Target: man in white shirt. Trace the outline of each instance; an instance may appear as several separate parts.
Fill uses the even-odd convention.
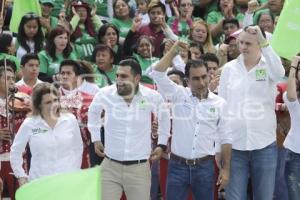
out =
[[[21,61],[22,79],[17,82],[16,85],[17,86],[25,86],[27,87],[32,88],[38,84],[43,82],[42,81],[38,79],[40,64],[39,58],[37,54],[29,53],[27,54],[26,54],[22,57]]]
[[[106,156],[101,165],[102,175],[102,200],[119,200],[124,189],[127,199],[134,200],[149,199],[150,195],[151,176],[148,159],[155,160],[160,159],[163,149],[165,149],[169,136],[170,128],[170,119],[168,110],[165,106],[161,95],[155,91],[145,87],[139,84],[141,76],[141,67],[134,59],[128,59],[120,62],[119,66],[116,73],[116,83],[110,86],[102,88],[97,94],[93,100],[89,109],[88,116],[88,127],[91,133],[91,138],[94,143],[96,153],[100,156]],[[158,119],[158,148],[157,146],[151,154],[151,123],[153,116]],[[103,123],[101,117],[104,112],[105,146],[105,151],[100,138],[100,129]]]
[[[218,178],[219,191],[228,184],[230,167],[231,142],[231,138],[230,134],[225,134],[226,126],[225,114],[226,102],[222,99],[208,90],[209,80],[208,68],[202,60],[192,60],[188,62],[185,68],[185,76],[188,80],[189,88],[182,87],[173,82],[167,77],[166,72],[167,68],[171,65],[172,59],[177,55],[179,48],[186,48],[184,43],[177,41],[170,50],[153,68],[151,75],[153,79],[156,83],[160,92],[167,99],[172,103],[171,107],[172,117],[172,131],[171,152],[167,180],[167,200],[178,200],[187,199],[189,186],[191,188],[194,198],[198,200],[204,199],[209,200],[214,200],[214,184],[215,179],[214,162],[215,148],[219,149],[219,143],[222,144],[222,159],[219,180]],[[218,144],[215,144],[217,140]]]
[[[219,95],[227,100],[228,106],[228,112],[230,117],[229,124],[233,139],[232,147],[231,172],[230,182],[226,190],[226,199],[235,200],[247,199],[247,186],[249,174],[251,179],[254,199],[268,200],[272,198],[274,190],[275,178],[275,174],[277,163],[276,128],[275,104],[276,90],[276,83],[281,80],[284,75],[284,69],[279,58],[268,43],[261,30],[258,26],[250,26],[245,28],[239,36],[239,47],[241,54],[238,58],[224,65],[220,80]]]

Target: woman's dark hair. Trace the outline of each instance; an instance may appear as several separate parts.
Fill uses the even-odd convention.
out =
[[[136,52],[137,52],[138,45],[139,46],[141,41],[144,39],[146,39],[149,43],[150,41],[150,43],[152,47],[150,48],[155,48],[154,39],[153,37],[146,35],[141,35],[138,39],[136,43],[136,48],[135,46],[136,50],[135,48]]]
[[[44,37],[44,35],[42,31],[42,27],[40,23],[38,15],[32,12],[30,12],[23,16],[19,25],[17,38],[19,45],[23,47],[27,52],[28,53],[30,53],[30,48],[26,41],[28,40],[28,38],[25,33],[25,27],[24,29],[25,24],[29,21],[34,20],[37,22],[38,26],[38,30],[36,34],[33,39],[34,43],[34,53],[37,53],[41,51],[43,47]]]
[[[272,14],[270,10],[265,10],[267,11],[262,11],[258,13],[256,19],[256,20],[252,23],[258,25],[260,18],[264,15],[269,15],[270,16],[273,23],[275,23],[275,19],[273,14]]]
[[[128,6],[129,12],[129,17],[132,18],[134,17],[134,10],[132,9],[131,8],[129,5],[127,0],[120,0],[126,3],[125,4]],[[114,18],[118,18],[115,13],[115,8],[118,1],[121,1],[119,0],[115,0],[113,4],[113,16]]]
[[[56,53],[56,47],[54,41],[55,37],[66,33],[69,39],[69,33],[65,28],[61,26],[58,26],[54,29],[52,29],[48,36],[45,48],[45,50],[55,62],[56,58],[57,60]],[[64,58],[68,58],[72,51],[73,50],[70,44],[70,42],[69,40],[66,47],[63,51],[63,56]]]
[[[197,42],[192,42],[191,44],[190,42],[189,48],[195,47],[196,48],[201,52],[201,55],[205,54],[204,53],[203,45],[201,43]],[[191,53],[192,52],[188,51],[188,58],[191,59]]]
[[[1,33],[3,34],[0,34],[0,53],[4,53],[8,54],[9,52],[9,51],[8,47],[11,46],[11,45],[13,38],[10,34],[5,33]]]
[[[87,12],[87,18],[85,22],[84,23],[85,29],[88,33],[89,35],[93,37],[96,36],[96,31],[95,33],[93,22],[92,24],[91,8],[90,8],[88,3],[84,1],[80,0],[81,3],[79,4],[79,1],[78,1],[77,0],[72,3],[71,8],[74,7],[81,7],[86,8]],[[80,29],[79,24],[78,24],[73,32],[71,36],[71,41],[75,41],[78,38],[82,37],[83,34],[82,33]],[[77,6],[79,5],[83,5],[81,6]],[[76,3],[78,2],[78,4]]]
[[[103,43],[103,41],[102,41],[109,27],[110,28],[111,28],[115,30],[117,35],[117,44],[119,44],[119,32],[118,28],[114,25],[109,23],[105,23],[107,24],[102,25],[98,32],[98,41],[99,43]]]

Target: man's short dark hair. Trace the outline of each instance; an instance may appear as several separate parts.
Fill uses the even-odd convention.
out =
[[[200,58],[206,63],[208,61],[209,61],[217,63],[218,67],[219,65],[219,60],[217,56],[215,55],[217,54],[211,53],[206,53],[202,55],[201,56]]]
[[[187,64],[186,62],[185,71],[185,77],[189,78],[190,73],[190,69],[192,68],[196,68],[205,67],[208,72],[208,69],[206,64],[203,60],[199,59],[195,60],[188,60]]]
[[[23,55],[21,59],[21,65],[23,66],[28,62],[30,61],[28,60],[38,60],[39,62],[40,63],[38,55],[33,53],[28,53],[24,55]]]
[[[4,66],[0,64],[0,77],[2,77],[2,74],[3,76],[5,70]],[[14,69],[9,66],[6,67],[6,71],[7,71],[11,72],[15,74],[15,73]]]
[[[223,30],[226,24],[233,24],[237,26],[238,29],[240,27],[239,22],[237,19],[233,18],[226,18],[228,19],[224,19],[222,25]]]
[[[13,71],[13,73],[15,73],[17,69],[16,64],[14,61],[7,59],[6,60],[6,66],[11,68]],[[3,58],[2,60],[1,58],[0,63],[0,67],[3,67],[4,68],[5,63]]]
[[[175,75],[179,76],[179,77],[182,82],[184,87],[186,87],[185,74],[183,72],[176,69],[173,69],[167,72],[167,76]]]
[[[134,76],[138,75],[142,75],[142,72],[140,64],[135,60],[130,58],[128,59],[127,59],[120,61],[120,64],[119,62],[120,67],[124,66],[128,66],[131,67],[131,71]]]
[[[62,61],[59,68],[59,72],[61,72],[62,68],[65,66],[72,66],[74,72],[76,76],[78,76],[82,74],[82,70],[80,64],[75,61],[70,59],[65,59],[67,60]]]

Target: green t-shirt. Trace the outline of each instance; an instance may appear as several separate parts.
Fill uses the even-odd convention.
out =
[[[127,21],[122,21],[116,18],[113,18],[111,22],[111,24],[112,24],[119,28],[120,33],[120,37],[126,38],[127,35],[129,31],[130,30],[133,23],[131,19]]]
[[[51,76],[59,72],[59,67],[61,62],[65,59],[62,54],[60,54],[56,55],[57,59],[55,61],[51,58],[49,54],[47,54],[45,50],[43,50],[38,54],[40,62],[40,72],[43,73],[48,74],[46,75]],[[72,52],[68,58],[66,59],[70,59],[75,60],[77,59],[74,53]]]
[[[95,63],[93,66],[95,77],[95,82],[99,88],[101,88],[109,85],[109,83],[108,79],[104,74],[100,73],[100,72],[97,65]],[[108,76],[112,83],[115,83],[116,77],[116,72],[118,67],[117,65],[113,65],[113,67],[111,71],[105,72],[107,76]]]
[[[145,83],[152,84],[154,83],[152,79],[149,76],[145,75],[146,71],[151,65],[152,64],[160,59],[156,57],[148,58],[144,58],[139,55],[135,53],[133,53],[133,57],[136,58],[140,65],[142,70],[142,73],[141,82]]]
[[[85,60],[90,60],[91,56],[97,41],[95,37],[90,36],[83,25],[79,25],[82,33],[82,35],[81,37],[76,39],[74,43],[81,46],[83,50],[84,56],[83,56]]]
[[[70,23],[74,31],[78,25],[81,31],[82,35],[82,36],[78,38],[74,41],[74,43],[81,46],[83,50],[84,55],[84,59],[90,61],[92,53],[97,42],[96,36],[90,36],[85,27],[84,24],[79,24],[80,19],[78,15],[74,15],[70,22]],[[99,17],[95,16],[91,18],[93,25],[94,31],[97,33],[102,24],[101,20],[99,20]]]
[[[207,22],[209,25],[212,24],[216,24],[224,18],[223,14],[221,13],[223,12],[217,11],[213,11],[209,13],[207,18]],[[235,18],[240,22],[243,22],[244,16],[244,14],[240,13],[238,13]]]

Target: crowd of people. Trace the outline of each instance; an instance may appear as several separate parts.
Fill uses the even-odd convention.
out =
[[[300,148],[300,102],[300,53],[290,61],[277,55],[270,43],[284,4],[284,0],[89,0],[39,0],[41,16],[31,11],[22,17],[16,34],[9,29],[14,1],[2,0],[0,20],[0,146],[1,175],[0,184],[1,196],[15,199],[15,191],[24,184],[41,177],[79,170],[101,165],[101,194],[103,200],[144,200],[151,199],[184,200],[188,199],[225,200],[300,200]]]

